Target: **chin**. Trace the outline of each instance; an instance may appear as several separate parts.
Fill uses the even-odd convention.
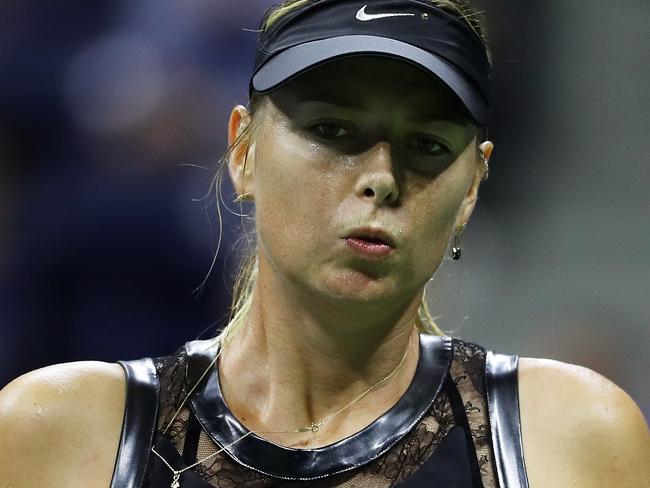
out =
[[[393,276],[388,276],[384,275],[379,277],[374,276],[359,270],[345,270],[329,276],[319,281],[319,289],[328,294],[331,298],[357,304],[384,301],[396,295],[398,288]]]

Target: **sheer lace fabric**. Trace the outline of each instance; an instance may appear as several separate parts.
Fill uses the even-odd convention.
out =
[[[220,488],[256,488],[278,486],[381,488],[395,487],[414,473],[433,455],[456,423],[453,413],[448,388],[443,387],[427,413],[415,427],[380,457],[352,470],[320,479],[307,481],[291,481],[281,480],[258,472],[237,462],[224,452],[213,455],[220,448],[204,430],[200,430],[196,456],[191,460],[191,464],[208,456],[214,455],[193,468],[194,472],[211,485]],[[498,488],[495,475],[484,381],[486,351],[481,346],[453,338],[453,357],[449,372],[462,403],[472,439],[481,480],[484,488]],[[192,385],[187,385],[187,360],[184,348],[180,348],[175,354],[154,359],[160,382],[160,398],[157,428],[159,432],[165,430]],[[164,436],[170,439],[180,455],[184,453],[188,421],[193,414],[187,402]]]

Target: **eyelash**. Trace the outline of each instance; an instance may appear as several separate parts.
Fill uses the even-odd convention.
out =
[[[321,133],[316,129],[319,127],[335,127],[346,130],[345,129],[344,127],[333,123],[320,123],[313,125],[309,130],[315,133],[319,136],[324,138],[333,140],[334,139],[339,139],[341,138],[331,137]]]
[[[325,126],[328,127],[333,127],[341,129],[346,130],[343,126],[333,123],[320,123],[314,125],[309,128],[309,131],[316,134],[319,137],[326,139],[330,141],[342,140],[345,136],[338,137],[334,136],[329,136],[324,134],[317,129]],[[416,139],[419,141],[426,141],[437,145],[442,149],[436,153],[438,154],[434,154],[425,151],[425,155],[428,157],[439,157],[448,155],[450,153],[450,149],[444,144],[437,140],[430,138],[421,137]]]

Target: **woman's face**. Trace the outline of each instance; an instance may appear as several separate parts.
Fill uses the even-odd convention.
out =
[[[256,208],[256,225],[260,256],[274,273],[298,286],[333,297],[361,301],[374,301],[412,297],[425,285],[444,257],[455,227],[467,221],[473,209],[480,180],[480,167],[477,163],[476,129],[464,116],[459,102],[430,76],[410,64],[396,60],[366,56],[335,61],[308,72],[274,91],[258,116],[264,117],[247,146],[246,177],[242,176],[243,155],[231,158],[230,169],[237,190],[253,194]],[[354,249],[345,238],[352,230],[365,227],[379,228],[391,235],[395,245],[389,253],[381,256],[369,256]],[[240,106],[233,110],[231,137],[239,119],[235,112],[244,108]]]

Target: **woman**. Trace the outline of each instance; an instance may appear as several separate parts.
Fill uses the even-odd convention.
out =
[[[493,144],[484,138],[488,111],[489,57],[475,13],[462,0],[289,0],[269,10],[262,21],[249,107],[235,106],[228,125],[229,149],[224,161],[240,199],[255,202],[257,248],[237,284],[231,320],[217,338],[189,342],[169,356],[116,363],[82,362],[51,366],[20,377],[0,392],[0,478],[10,486],[171,487],[297,486],[574,487],[642,487],[650,484],[650,441],[643,415],[625,392],[592,370],[554,361],[496,354],[478,345],[447,337],[436,327],[424,301],[424,288],[453,243],[452,258],[461,259],[460,235],[475,206],[481,180],[486,178]]]

